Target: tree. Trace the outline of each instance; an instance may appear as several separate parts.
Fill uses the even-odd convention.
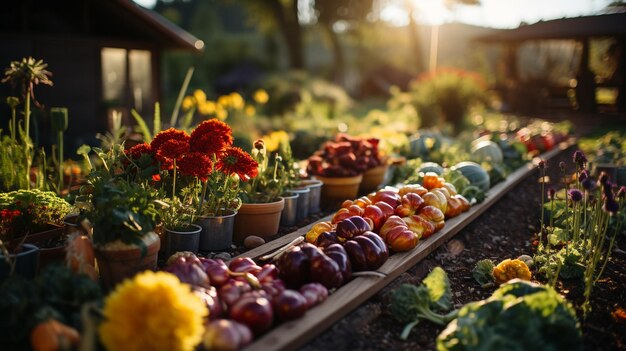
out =
[[[302,30],[299,21],[298,10],[299,0],[237,0],[248,7],[248,13],[251,19],[263,30],[271,30],[277,28],[280,32],[285,42],[289,58],[290,67],[294,69],[303,69],[305,65],[303,50]]]

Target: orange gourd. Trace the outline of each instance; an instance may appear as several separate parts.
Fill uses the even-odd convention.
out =
[[[34,351],[54,351],[67,350],[77,345],[80,340],[80,336],[77,330],[62,323],[54,319],[50,319],[38,324],[32,331],[30,335],[31,346]]]

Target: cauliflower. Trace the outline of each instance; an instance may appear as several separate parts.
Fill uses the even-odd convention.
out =
[[[518,259],[505,259],[496,266],[493,270],[493,275],[496,281],[496,283],[501,284],[508,282],[510,280],[517,278],[524,280],[529,281],[531,277],[531,273],[527,265],[522,261]]]

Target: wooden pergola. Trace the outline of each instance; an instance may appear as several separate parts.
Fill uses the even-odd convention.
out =
[[[478,42],[504,44],[506,48],[505,54],[506,70],[507,77],[512,80],[518,80],[517,50],[522,43],[529,41],[555,40],[575,40],[582,44],[581,56],[576,79],[576,98],[579,111],[584,112],[595,112],[597,107],[596,96],[596,90],[597,86],[616,88],[618,92],[616,103],[617,111],[621,113],[626,112],[626,52],[626,12],[543,21],[530,25],[525,25],[515,29],[500,31],[496,33],[477,38]],[[618,48],[618,64],[613,76],[610,80],[597,84],[594,73],[590,67],[590,41],[594,38],[605,38],[607,37],[614,38]]]

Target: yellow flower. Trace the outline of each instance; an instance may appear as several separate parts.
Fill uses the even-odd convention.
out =
[[[528,281],[531,279],[531,273],[527,265],[522,261],[518,259],[505,259],[496,266],[493,270],[493,275],[495,279],[498,284],[502,284],[507,282],[512,279],[517,278]]]
[[[247,107],[246,105],[245,112],[246,116],[251,117],[255,116],[256,110],[254,107],[255,106],[248,105]]]
[[[216,112],[216,116],[219,120],[223,121],[227,119],[228,115],[228,111],[220,105],[217,105]]]
[[[186,96],[183,100],[182,105],[183,110],[186,111],[190,110],[195,104],[195,102],[194,97],[190,96]]]
[[[265,141],[266,148],[268,152],[272,152],[277,151],[280,147],[281,143],[285,143],[289,142],[289,136],[286,132],[281,130],[282,131],[275,131],[264,137],[263,138],[264,143]]]
[[[206,100],[206,96],[205,92],[200,89],[196,89],[193,93],[193,95],[199,105],[205,102]]]
[[[170,273],[146,271],[124,281],[106,298],[103,311],[105,320],[99,327],[99,333],[106,350],[193,350],[200,341],[204,330],[203,319],[208,313],[206,306],[191,290],[190,286],[180,282],[178,278]]]
[[[263,89],[259,89],[255,91],[253,97],[254,101],[260,104],[264,104],[268,102],[269,101],[269,97],[268,93],[264,90]]]
[[[230,102],[233,108],[237,110],[239,110],[243,109],[245,105],[245,101],[239,93],[234,92],[229,95]]]
[[[219,97],[216,103],[224,108],[228,108],[230,105],[230,96],[226,95],[223,95]]]
[[[215,102],[208,100],[198,106],[198,110],[200,114],[205,115],[210,115],[215,113],[216,111],[216,106]]]

